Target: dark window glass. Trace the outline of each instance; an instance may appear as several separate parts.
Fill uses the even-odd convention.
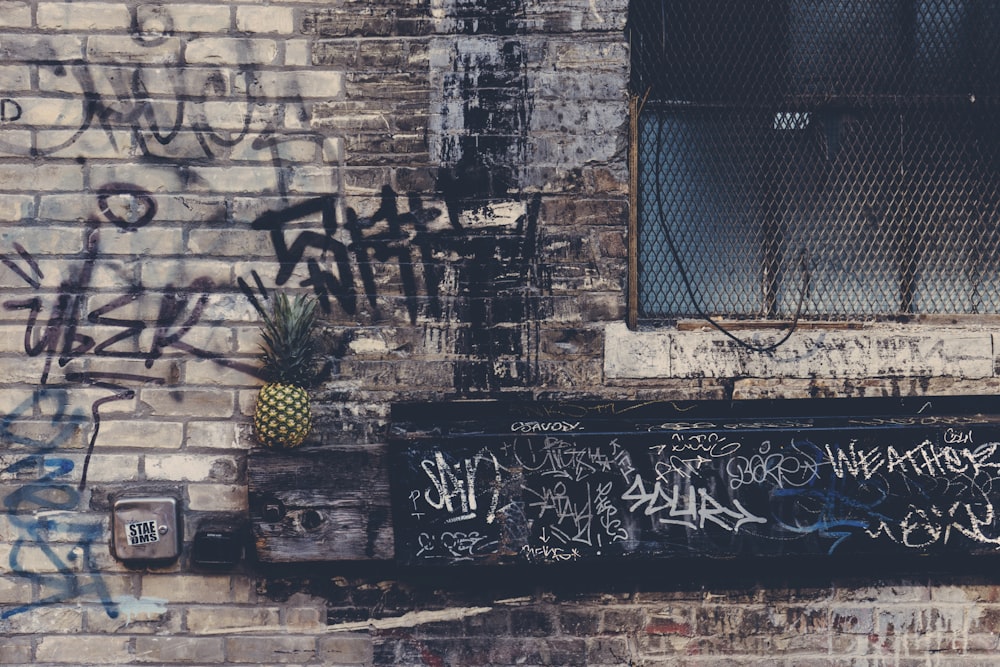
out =
[[[991,0],[633,0],[630,7],[631,88],[641,102],[636,120],[637,285],[638,317],[646,321],[702,316],[833,319],[1000,312],[1000,223],[998,190],[1000,157],[1000,4]]]

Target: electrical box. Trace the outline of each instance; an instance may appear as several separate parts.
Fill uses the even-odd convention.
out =
[[[243,554],[243,547],[240,537],[240,531],[233,528],[208,526],[198,529],[192,541],[191,559],[194,564],[205,567],[222,568],[233,567],[239,562]]]
[[[177,500],[167,497],[122,498],[114,502],[112,510],[112,546],[115,557],[123,561],[168,561],[176,559],[180,555],[181,545]]]

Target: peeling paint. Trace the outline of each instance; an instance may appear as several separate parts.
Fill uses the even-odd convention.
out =
[[[365,621],[344,623],[333,625],[327,627],[327,632],[352,632],[366,630],[381,630],[412,627],[428,623],[460,620],[490,612],[493,607],[460,607],[456,608],[428,611],[410,612],[398,617],[371,619]]]
[[[130,595],[123,595],[114,598],[113,602],[117,606],[120,617],[124,619],[126,625],[134,622],[154,619],[166,613],[168,601],[166,599],[149,597],[140,599]]]

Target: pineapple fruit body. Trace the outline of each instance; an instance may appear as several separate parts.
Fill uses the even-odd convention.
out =
[[[310,401],[307,391],[302,387],[287,383],[274,382],[263,386],[258,395],[253,421],[256,438],[263,445],[275,448],[291,448],[300,446],[310,432],[312,422]]]

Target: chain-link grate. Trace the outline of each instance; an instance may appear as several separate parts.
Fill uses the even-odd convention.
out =
[[[630,11],[633,93],[643,100],[637,120],[638,290],[639,316],[646,320],[702,316],[835,319],[892,317],[917,313],[1000,313],[1000,38],[1000,1],[976,0],[632,0]]]

